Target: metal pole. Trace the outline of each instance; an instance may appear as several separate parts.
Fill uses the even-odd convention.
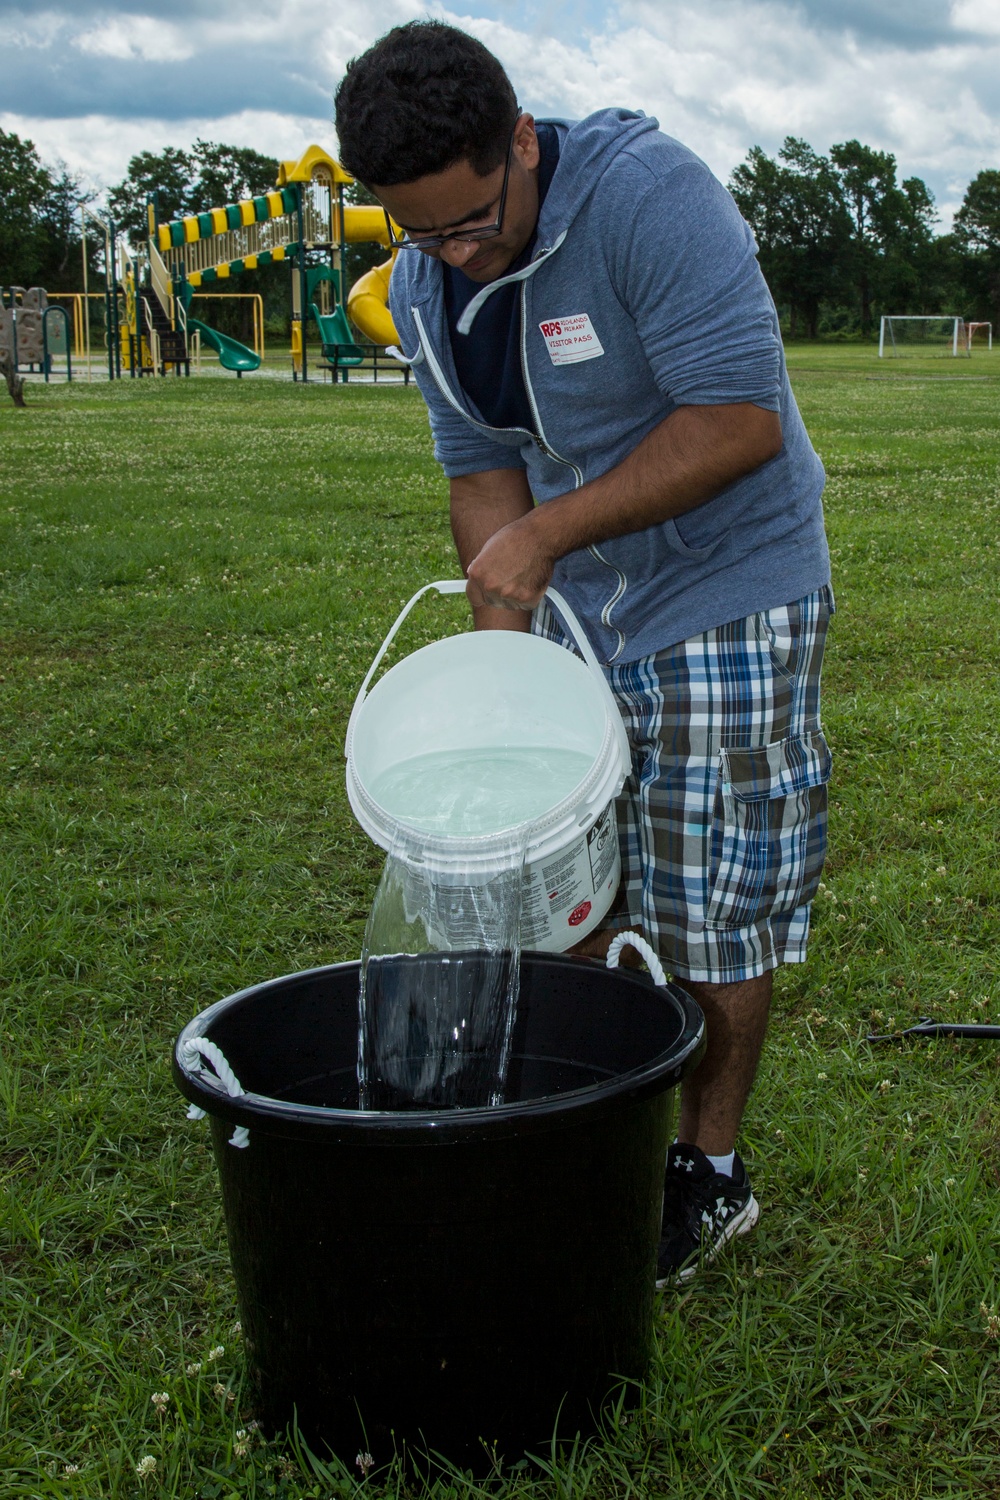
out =
[[[886,320],[884,314],[880,321],[880,332],[878,357],[882,358],[884,354],[884,347],[885,325]]]
[[[114,358],[115,378],[121,379],[121,351],[120,330],[118,308],[118,271],[116,238],[113,218],[109,218],[108,229],[111,251],[112,277],[112,304],[114,347]]]
[[[299,268],[301,319],[301,377],[304,384],[308,381],[307,360],[307,300],[308,296],[305,254],[303,199],[304,186],[300,181],[297,185],[297,218],[299,238]]]
[[[91,366],[91,343],[89,309],[88,280],[88,259],[86,235],[86,210],[81,206],[81,239],[82,245],[84,293],[83,297],[84,309],[85,347],[87,366],[87,376],[88,382],[92,379]]]
[[[111,321],[112,323],[111,305],[113,272],[110,263],[110,257],[111,253],[107,226],[105,226],[104,254],[105,262],[105,332],[108,360],[108,375],[109,381],[114,382],[114,353],[112,343]]]

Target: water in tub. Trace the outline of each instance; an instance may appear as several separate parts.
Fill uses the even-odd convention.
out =
[[[450,751],[416,756],[382,773],[369,787],[373,796],[399,823],[369,917],[362,958],[359,1046],[359,1081],[362,1109],[480,1107],[502,1103],[519,982],[521,884],[526,846],[533,821],[574,792],[589,770],[593,757],[569,749],[517,747],[508,750]],[[443,839],[475,840],[477,858],[466,868],[452,856],[443,871],[440,850]]]

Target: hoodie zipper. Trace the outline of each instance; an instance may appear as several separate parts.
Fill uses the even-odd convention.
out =
[[[521,287],[521,357],[522,375],[536,429],[536,442],[543,453],[553,460],[570,468],[574,475],[574,489],[579,489],[584,482],[582,470],[570,461],[565,459],[552,448],[546,437],[529,376],[527,352],[527,282]],[[618,581],[616,590],[601,610],[601,623],[617,636],[618,646],[608,661],[609,666],[622,654],[626,643],[624,634],[611,620],[611,612],[625,593],[627,582],[625,575],[602,555],[596,545],[590,544],[587,549],[596,559],[616,573]]]

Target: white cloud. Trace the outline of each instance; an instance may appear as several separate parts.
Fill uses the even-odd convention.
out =
[[[787,134],[806,138],[818,151],[851,137],[896,154],[901,176],[923,176],[938,188],[945,225],[957,204],[952,185],[1000,158],[1000,122],[991,101],[976,94],[974,71],[982,78],[1000,66],[1000,47],[958,39],[917,52],[897,44],[860,42],[851,33],[819,32],[795,6],[775,0],[713,0],[706,4],[681,3],[665,7],[652,0],[623,0],[604,32],[578,45],[564,40],[539,45],[538,39],[493,19],[457,18],[499,54],[516,80],[523,103],[578,114],[610,102],[641,107],[658,118],[662,128],[695,149],[724,181],[752,144],[774,152]]]
[[[902,176],[921,175],[937,190],[943,210],[954,204],[975,172],[1000,160],[1000,0],[952,0],[950,18],[946,0],[927,0],[919,14],[939,20],[932,44],[919,41],[928,30],[860,32],[836,26],[837,9],[814,0],[537,0],[450,0],[431,0],[430,13],[467,27],[506,62],[523,105],[539,113],[579,116],[608,103],[642,107],[704,157],[724,180],[754,143],[774,152],[786,134],[802,136],[819,150],[853,137],[896,154]],[[46,156],[61,156],[95,181],[118,181],[133,153],[205,138],[230,141],[283,157],[314,138],[332,147],[332,92],[347,61],[393,24],[428,14],[425,0],[358,0],[349,10],[325,0],[272,0],[241,10],[222,0],[214,14],[189,13],[177,24],[134,13],[93,12],[82,22],[68,11],[39,11],[18,31],[19,62],[76,46],[73,84],[100,65],[103,98],[122,68],[119,108],[132,112],[128,120],[113,120],[93,92],[69,106],[79,117],[49,120],[27,95],[4,126],[32,137]],[[137,67],[179,61],[175,76],[160,69],[157,102],[143,98]],[[229,73],[222,79],[215,59],[234,58],[246,86],[246,109]],[[230,86],[213,109],[212,76]],[[165,119],[174,100],[182,101],[182,118]],[[903,15],[902,7],[883,4],[879,13]],[[265,90],[280,74],[282,90]]]
[[[1000,11],[995,0],[955,0],[952,9],[952,22],[954,26],[989,35],[1000,35]]]
[[[197,48],[179,27],[144,15],[124,15],[109,20],[97,27],[79,34],[73,38],[73,45],[80,51],[99,57],[160,62],[173,62],[184,61],[195,55]]]
[[[42,158],[49,161],[60,159],[90,187],[98,191],[124,178],[129,158],[140,150],[159,151],[170,145],[187,151],[198,138],[220,140],[232,145],[250,147],[282,159],[297,159],[313,141],[333,152],[336,142],[329,121],[248,110],[223,117],[194,117],[181,121],[141,120],[127,125],[112,117],[96,115],[74,121],[72,133],[64,122],[0,113],[0,129],[33,141]]]

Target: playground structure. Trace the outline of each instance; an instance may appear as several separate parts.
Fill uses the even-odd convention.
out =
[[[86,230],[89,221],[103,238],[106,296],[105,321],[109,377],[190,373],[191,360],[199,368],[202,347],[214,349],[222,367],[238,375],[258,369],[262,363],[263,317],[260,321],[260,353],[192,315],[193,297],[213,295],[234,278],[287,260],[292,276],[292,379],[309,380],[308,328],[312,325],[320,337],[320,367],[346,382],[350,370],[368,364],[377,378],[379,350],[396,345],[397,334],[387,307],[389,278],[396,252],[384,263],[361,276],[347,295],[344,280],[344,260],[347,244],[377,243],[389,248],[389,234],[382,208],[346,204],[344,190],[354,182],[336,160],[315,144],[297,161],[282,161],[275,191],[172,221],[160,222],[154,194],[147,205],[149,235],[145,246],[131,255],[119,243],[114,224],[85,209],[82,218],[88,363],[90,346]],[[371,345],[359,345],[347,316]]]
[[[0,352],[6,356],[13,372],[39,370],[47,384],[54,369],[54,357],[61,356],[66,360],[66,380],[72,380],[72,358],[70,348],[70,319],[65,309],[55,304],[50,304],[45,289],[36,287],[28,289],[13,287],[0,288]]]

